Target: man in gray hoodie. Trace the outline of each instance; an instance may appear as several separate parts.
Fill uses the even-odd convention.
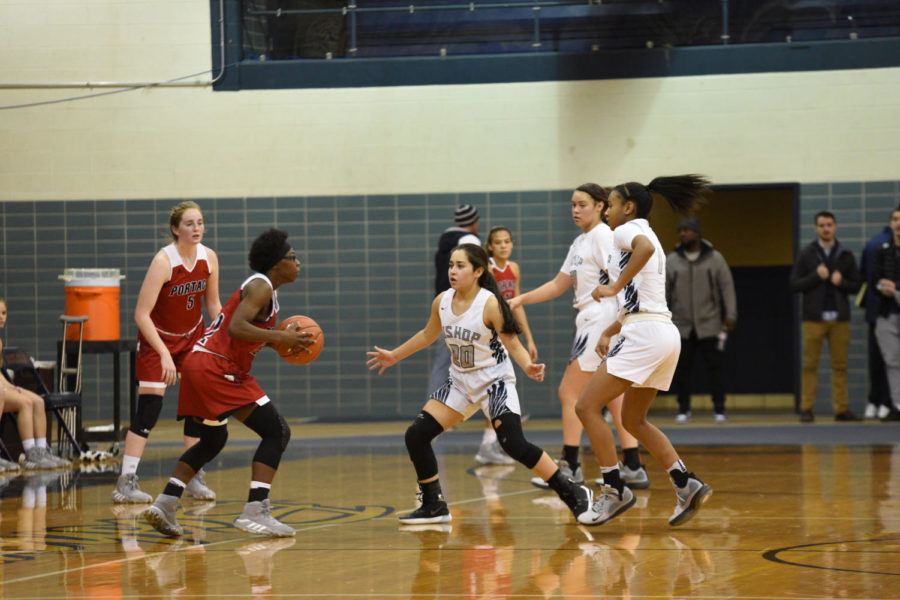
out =
[[[673,389],[677,392],[679,408],[675,423],[687,423],[691,417],[691,375],[695,353],[699,350],[706,366],[711,390],[715,421],[722,424],[728,420],[725,414],[724,350],[727,334],[735,328],[737,317],[736,295],[731,271],[723,256],[702,236],[697,218],[686,218],[677,226],[681,243],[667,256],[666,271],[666,299],[672,314],[672,320],[679,330],[682,340],[682,347],[673,382]]]

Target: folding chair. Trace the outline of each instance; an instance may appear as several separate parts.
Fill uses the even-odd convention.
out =
[[[82,404],[81,393],[81,367],[83,332],[83,324],[87,319],[86,315],[76,317],[61,315],[60,320],[64,325],[60,369],[59,392],[53,392],[48,389],[28,354],[22,349],[15,347],[4,348],[2,354],[4,367],[12,371],[16,374],[21,373],[33,379],[38,394],[43,398],[46,410],[53,413],[57,420],[57,448],[59,455],[64,457],[79,456],[86,447],[82,447],[73,432],[78,432],[78,423]],[[76,323],[79,328],[78,351],[78,361],[76,367],[69,367],[67,363],[66,340],[66,326]],[[74,391],[67,391],[66,378],[74,374],[76,379]]]
[[[23,449],[18,435],[17,426],[17,421],[15,413],[9,412],[4,412],[0,417],[0,456],[13,462],[18,462],[18,457]],[[7,370],[4,365],[0,365],[0,375],[7,380],[10,384],[15,385],[14,378],[14,374],[11,370]],[[6,443],[2,438],[2,434],[5,434],[7,428],[11,428],[11,432],[15,432],[13,436],[16,440],[10,439],[11,444],[8,448]],[[2,362],[2,357],[0,357],[0,362]]]
[[[17,347],[4,347],[2,353],[4,367],[13,371],[16,376],[23,375],[29,379],[33,379],[37,394],[43,398],[46,411],[53,413],[56,417],[58,425],[58,449],[61,456],[65,456],[63,445],[67,440],[76,451],[76,455],[80,455],[81,448],[67,422],[63,411],[67,409],[78,409],[81,405],[80,393],[74,392],[52,392],[48,389],[27,352]]]

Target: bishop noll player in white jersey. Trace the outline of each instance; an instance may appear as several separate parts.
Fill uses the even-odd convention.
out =
[[[489,418],[504,451],[544,480],[560,496],[576,517],[589,510],[593,495],[587,487],[576,484],[564,475],[545,451],[525,440],[514,371],[510,361],[511,356],[529,377],[537,381],[544,380],[544,364],[534,364],[517,337],[520,330],[491,273],[486,252],[479,245],[463,244],[452,250],[448,271],[451,288],[440,294],[433,301],[429,320],[424,328],[393,350],[378,348],[368,353],[370,370],[378,369],[378,373],[431,344],[441,335],[450,349],[452,362],[447,382],[431,392],[423,409],[406,431],[405,442],[416,471],[421,505],[411,512],[398,517],[402,524],[446,523],[452,519],[441,491],[437,462],[431,443],[433,439],[481,409]]]
[[[628,431],[639,440],[670,475],[676,494],[676,507],[668,523],[676,527],[692,518],[712,493],[711,487],[689,472],[665,434],[647,421],[647,413],[658,392],[669,388],[680,353],[681,336],[671,320],[665,297],[665,254],[648,221],[654,194],[662,196],[677,213],[690,214],[702,200],[709,181],[697,174],[672,177],[658,177],[645,186],[634,182],[616,186],[610,193],[606,219],[613,232],[615,254],[609,262],[610,284],[596,286],[592,296],[596,299],[616,297],[622,310],[619,319],[605,330],[595,348],[605,360],[589,381],[576,405],[576,412],[588,434],[603,475],[603,490],[589,511],[579,515],[578,522],[587,525],[601,525],[634,505],[636,499],[620,474],[614,438],[602,415],[602,407],[623,393],[622,421]],[[618,334],[618,340],[610,347],[611,338]]]

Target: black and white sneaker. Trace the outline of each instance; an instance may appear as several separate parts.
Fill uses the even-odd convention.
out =
[[[441,494],[434,498],[425,499],[421,491],[417,496],[419,500],[419,506],[411,512],[397,517],[402,524],[418,524],[441,523],[449,523],[452,519],[447,505]]]
[[[576,518],[581,514],[589,510],[593,501],[593,491],[584,485],[577,484],[573,484],[565,495],[560,494],[560,498],[564,501]]]

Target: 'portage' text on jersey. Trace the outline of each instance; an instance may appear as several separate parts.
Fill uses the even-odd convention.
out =
[[[169,296],[182,296],[205,291],[206,287],[206,279],[183,283],[173,286],[172,287],[169,292]]]

